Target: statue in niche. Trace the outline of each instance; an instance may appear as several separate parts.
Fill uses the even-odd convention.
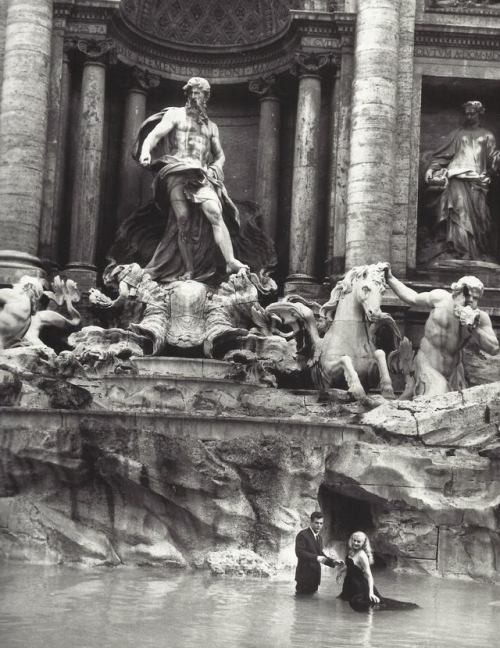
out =
[[[463,126],[451,132],[445,143],[433,153],[431,162],[425,174],[425,182],[432,192],[439,192],[429,205],[435,215],[434,232],[436,246],[430,252],[429,258],[421,259],[427,261],[433,259],[461,259],[487,261],[493,261],[495,252],[492,245],[492,224],[487,199],[492,174],[500,171],[500,152],[497,148],[493,133],[480,125],[480,117],[485,111],[481,101],[468,101],[463,105],[465,122]]]
[[[168,107],[147,119],[141,126],[135,146],[134,157],[143,166],[151,169],[155,174],[153,185],[154,201],[141,208],[124,222],[117,233],[117,237],[109,256],[119,264],[137,263],[144,268],[153,280],[163,283],[179,280],[193,280],[218,283],[228,274],[250,269],[256,271],[271,267],[275,262],[273,246],[257,222],[259,215],[251,203],[243,203],[243,218],[240,223],[240,212],[225,189],[223,169],[225,159],[217,127],[207,116],[207,104],[210,93],[210,85],[204,78],[194,77],[184,85],[187,102],[184,107]]]
[[[478,308],[478,301],[482,295],[484,287],[481,281],[473,276],[465,276],[451,285],[451,293],[442,289],[435,289],[428,292],[418,293],[394,277],[387,262],[386,266],[386,277],[388,285],[401,300],[412,306],[432,309],[424,327],[424,335],[420,343],[420,347],[415,357],[413,369],[415,381],[413,395],[434,396],[467,387],[463,363],[463,349],[470,342],[475,342],[480,349],[491,355],[496,355],[499,351],[499,344],[488,314]]]

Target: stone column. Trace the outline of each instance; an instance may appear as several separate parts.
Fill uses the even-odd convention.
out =
[[[120,188],[118,214],[119,223],[123,220],[135,209],[140,205],[141,201],[142,170],[138,164],[132,157],[132,149],[141,124],[146,118],[147,91],[159,85],[160,78],[136,67],[131,70],[125,106],[125,114],[121,150],[120,173]]]
[[[290,233],[289,272],[286,283],[294,285],[315,282],[315,256],[317,227],[318,179],[318,155],[320,131],[321,89],[320,69],[328,63],[328,55],[306,54],[300,53],[296,60],[299,79],[293,173],[292,199]]]
[[[1,89],[3,78],[4,50],[5,52],[5,37],[7,17],[7,2],[0,2],[0,89]]]
[[[418,186],[418,167],[414,175],[412,166],[413,160],[412,141],[413,97],[415,92],[413,84],[414,70],[414,52],[416,0],[406,0],[401,5],[399,18],[398,75],[398,88],[397,125],[395,155],[395,213],[393,223],[391,263],[395,273],[399,277],[404,278],[409,264],[408,235],[409,223],[413,204],[410,198],[410,193],[413,189],[411,185]],[[420,101],[416,112],[420,113]],[[418,165],[418,155],[416,159]]]
[[[43,274],[37,257],[45,159],[53,5],[53,0],[9,0],[7,14],[2,92],[0,106],[0,217],[2,249],[0,249],[0,284],[15,282],[22,274]]]
[[[59,238],[62,216],[62,202],[65,160],[66,139],[69,111],[68,113],[70,86],[71,81],[68,56],[64,43],[65,17],[55,21],[52,42],[52,55],[50,79],[46,159],[39,242],[39,255],[45,267],[54,271],[58,268],[58,256]]]
[[[391,259],[391,240],[394,204],[394,153],[396,125],[397,103],[399,0],[359,0],[356,31],[355,61],[352,106],[350,154],[347,200],[346,244],[346,269],[362,264]]]
[[[346,46],[342,51],[340,69],[335,78],[335,86],[332,96],[332,110],[335,122],[331,147],[332,161],[329,192],[328,245],[328,259],[327,272],[336,281],[337,275],[342,274],[345,268],[346,222],[347,198],[347,179],[349,166],[350,146],[351,93],[353,74],[353,55],[350,47]]]
[[[70,259],[66,269],[66,274],[76,281],[83,292],[95,285],[96,269],[95,264],[101,188],[101,160],[103,148],[106,66],[105,56],[112,48],[112,41],[79,41],[77,48],[86,55],[83,69],[77,158],[75,168],[71,214]]]
[[[276,78],[274,75],[250,82],[249,87],[250,91],[260,95],[260,109],[258,149],[256,176],[256,201],[261,208],[264,218],[264,228],[269,237],[275,241],[277,232],[277,212],[278,198],[280,126],[281,117],[280,112],[280,102],[278,97],[275,93]]]

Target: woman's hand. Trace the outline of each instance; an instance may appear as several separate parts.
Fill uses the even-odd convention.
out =
[[[370,603],[371,602],[376,604],[380,603],[380,598],[376,595],[373,593],[372,592],[369,596]]]

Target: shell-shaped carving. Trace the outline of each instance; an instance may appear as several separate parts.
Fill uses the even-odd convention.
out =
[[[194,281],[180,281],[170,284],[170,320],[166,336],[166,340],[169,344],[184,348],[196,346],[202,344],[205,336],[206,303],[209,292],[204,284]]]

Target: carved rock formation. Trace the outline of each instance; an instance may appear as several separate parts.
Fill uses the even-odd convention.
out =
[[[326,515],[325,533],[327,544],[342,553],[349,533],[359,527],[370,533],[377,555],[389,565],[436,573],[498,579],[496,568],[500,555],[498,508],[500,501],[500,461],[488,433],[480,430],[480,441],[472,442],[472,434],[448,433],[443,429],[444,412],[453,413],[455,406],[475,408],[469,416],[496,408],[500,386],[496,384],[444,395],[425,418],[425,398],[412,401],[413,411],[398,409],[398,403],[386,404],[364,415],[354,414],[335,422],[310,412],[302,417],[283,403],[280,419],[256,405],[252,413],[194,411],[190,413],[92,410],[60,412],[41,410],[37,413],[17,407],[4,408],[0,422],[0,555],[42,562],[75,562],[89,564],[153,564],[203,567],[218,573],[272,573],[276,567],[294,564],[293,542],[296,533],[319,502]],[[383,428],[386,408],[402,412],[406,422],[419,420],[425,431]],[[295,398],[304,408],[313,395],[287,394],[290,402]],[[352,419],[361,416],[364,424],[352,425]]]

